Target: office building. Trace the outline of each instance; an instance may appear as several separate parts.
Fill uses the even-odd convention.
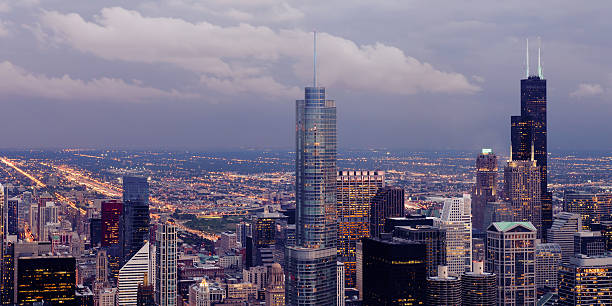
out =
[[[286,248],[286,302],[290,305],[332,305],[336,303],[336,273],[337,257],[336,240],[337,236],[336,209],[337,202],[336,193],[337,170],[336,163],[336,108],[334,100],[326,100],[325,88],[316,86],[316,80],[313,87],[305,88],[305,99],[296,101],[296,246]]]
[[[101,247],[108,247],[117,245],[121,245],[122,228],[123,224],[122,220],[123,208],[123,203],[117,200],[109,200],[101,202]]]
[[[518,161],[525,161],[534,160],[540,174],[539,185],[540,183],[540,203],[537,224],[530,220],[521,220],[532,222],[539,229],[541,224],[544,228],[538,231],[540,235],[546,235],[548,229],[552,224],[552,195],[547,189],[547,176],[548,172],[547,159],[547,99],[546,90],[547,86],[546,81],[543,76],[538,49],[538,73],[534,75],[529,74],[529,51],[527,47],[527,69],[526,78],[521,80],[521,112],[520,116],[511,116],[511,160]]]
[[[20,198],[11,198],[7,199],[6,218],[6,233],[9,235],[18,235],[19,225],[19,208]]]
[[[121,268],[118,275],[117,290],[117,299],[118,305],[137,305],[137,293],[139,284],[148,283],[148,278],[150,274],[151,267],[149,265],[150,261],[149,257],[150,251],[149,244],[147,241],[141,249],[130,258]]]
[[[76,303],[76,261],[74,257],[51,256],[35,256],[31,257],[18,257],[16,260],[17,277],[16,282],[18,285],[16,291],[17,303],[21,305],[25,305],[43,301],[54,304],[63,304],[70,305]]]
[[[269,267],[267,286],[265,293],[265,306],[285,306],[285,286],[284,273],[282,268],[280,264],[275,263]]]
[[[337,301],[336,305],[339,306],[344,306],[345,304],[345,270],[344,263],[340,262],[337,262],[337,291],[336,295],[337,297]]]
[[[149,212],[149,184],[147,178],[141,177],[124,176],[123,179],[123,210],[124,228],[123,243],[125,251],[124,261],[127,261],[134,254],[139,251],[144,244],[145,240],[148,240],[149,234],[150,219]]]
[[[200,283],[194,284],[189,288],[189,306],[210,306],[211,304],[210,297],[210,293],[209,286],[205,278]]]
[[[576,305],[612,305],[612,256],[599,256],[591,257],[583,255],[579,255],[571,258],[569,264],[563,264],[559,273],[559,305],[563,306]]]
[[[428,277],[433,277],[438,275],[438,266],[446,265],[446,256],[447,248],[446,244],[447,240],[446,235],[446,230],[436,227],[428,225],[417,225],[415,226],[399,226],[394,228],[393,235],[395,237],[405,239],[420,243],[424,243],[426,246],[426,268]]]
[[[248,222],[241,222],[237,224],[236,225],[236,238],[237,244],[238,244],[242,247],[246,247],[246,238],[250,236],[253,236],[252,229],[252,224]]]
[[[379,238],[365,238],[360,245],[360,249],[363,265],[362,280],[363,305],[419,305],[425,303],[426,271],[426,248],[425,244],[398,238],[393,238],[388,234],[384,234]]]
[[[472,234],[471,211],[471,200],[470,195],[466,194],[460,198],[450,198],[445,200],[442,212],[441,218],[436,221],[436,226],[446,231],[446,263],[450,275],[457,277],[470,270],[472,266]]]
[[[386,186],[378,190],[371,203],[370,216],[370,237],[377,237],[384,232],[384,228],[386,219],[392,217],[404,217],[405,214],[404,209],[404,189],[400,187]]]
[[[596,224],[592,224],[591,226],[593,231],[599,231],[601,234],[605,243],[605,247],[608,252],[612,252],[612,221],[603,221],[601,222]]]
[[[542,237],[542,224],[541,213],[542,209],[540,184],[541,174],[535,160],[509,160],[504,170],[504,194],[507,200],[511,205],[513,216],[513,221],[518,222],[531,222],[538,230],[538,238]]]
[[[535,244],[537,232],[536,228],[529,222],[496,222],[489,226],[487,233],[486,271],[497,275],[497,287],[498,305],[534,305],[536,301],[535,266]]]
[[[384,171],[338,171],[336,186],[337,190],[338,238],[337,242],[338,256],[338,261],[344,262],[345,280],[345,286],[349,288],[354,288],[356,281],[356,244],[359,240],[370,236],[370,205],[378,190],[384,186]]]
[[[475,261],[471,272],[465,272],[461,278],[461,287],[462,305],[494,306],[497,302],[497,290],[496,283],[497,279],[496,274],[484,272],[484,267],[483,262],[479,262]]]
[[[5,211],[7,207],[8,199],[8,188],[0,183],[0,296],[4,297],[7,293],[7,287],[10,285],[6,283],[6,278],[8,277],[6,269],[7,265],[4,254],[6,253],[5,247],[7,240],[6,230],[5,225],[6,222],[5,217]]]
[[[90,241],[91,247],[93,247],[100,246],[102,238],[102,222],[101,218],[91,218],[89,219]]]
[[[612,193],[596,193],[574,192],[567,192],[564,194],[563,207],[563,211],[581,215],[582,221],[583,229],[587,230],[591,230],[591,224],[600,223],[603,221],[612,221]]]
[[[254,247],[253,252],[254,263],[250,263],[250,266],[258,266],[263,265],[268,266],[276,262],[283,262],[284,252],[277,252],[277,242],[279,237],[277,227],[281,222],[279,221],[286,219],[284,215],[268,212],[267,206],[262,213],[258,213],[253,220],[252,230]],[[234,244],[235,246],[237,243],[237,238]],[[239,235],[235,235],[236,239]]]
[[[549,230],[548,237],[548,242],[557,244],[561,247],[563,263],[569,263],[569,259],[574,255],[574,234],[581,231],[582,227],[580,215],[566,212],[562,212],[556,215],[552,226]]]
[[[496,202],[497,198],[497,177],[498,167],[497,156],[489,149],[483,149],[476,161],[476,181],[471,198],[473,221],[473,227],[480,230],[481,232],[485,232],[487,227],[490,224],[485,224],[485,212],[488,202]]]
[[[459,277],[449,276],[448,273],[448,268],[445,266],[439,266],[438,275],[434,277],[427,278],[427,286],[426,290],[427,294],[426,299],[426,305],[435,306],[458,305],[462,305],[461,288],[461,282]]]
[[[487,224],[486,225],[484,232],[486,232],[486,227],[492,223],[497,222],[512,222],[514,219],[514,215],[512,205],[511,203],[504,201],[498,201],[496,202],[489,202],[485,207],[484,215],[483,224]]]
[[[156,235],[156,253],[155,257],[156,263],[156,270],[155,275],[156,279],[155,290],[155,301],[158,306],[177,306],[177,290],[177,261],[178,257],[177,248],[177,234],[176,227],[171,219],[158,224]]]
[[[558,288],[558,271],[562,262],[562,250],[558,243],[545,243],[543,244],[537,244],[535,251],[535,262],[536,288],[539,296],[549,292],[557,292]]]
[[[108,260],[108,256],[106,250],[102,249],[101,249],[97,251],[96,256],[96,276],[95,281],[103,284],[107,282],[108,280],[109,273]]]
[[[604,238],[599,231],[581,231],[574,234],[574,255],[579,254],[585,255],[590,257],[606,255],[607,251],[606,248],[606,244]]]
[[[155,306],[155,301],[154,297],[155,297],[153,284],[149,283],[147,279],[150,277],[145,277],[144,280],[146,282],[138,284],[137,295],[137,306]]]

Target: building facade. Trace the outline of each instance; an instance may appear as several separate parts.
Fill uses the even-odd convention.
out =
[[[582,221],[583,229],[588,230],[595,230],[590,227],[594,224],[600,223],[603,221],[612,221],[612,193],[595,193],[573,192],[567,192],[564,194],[563,211],[581,215]]]
[[[509,160],[504,170],[504,194],[506,199],[511,205],[514,222],[531,222],[538,230],[538,237],[542,237],[542,220],[541,215],[542,209],[540,184],[541,176],[540,168],[536,164],[536,160]]]
[[[448,268],[445,266],[439,266],[438,276],[428,278],[426,292],[427,292],[426,305],[436,306],[457,305],[462,305],[461,286],[461,282],[459,277],[449,276],[448,273]]]
[[[559,296],[559,305],[563,306],[576,305],[612,305],[612,256],[601,256],[591,257],[582,255],[571,258],[570,264],[563,264],[560,271]]]
[[[345,286],[353,289],[356,285],[356,242],[363,238],[370,237],[370,205],[378,190],[384,186],[384,171],[338,171],[337,181],[336,185],[337,189],[338,237],[337,243],[338,255],[338,261],[344,262],[345,280]]]
[[[465,271],[469,271],[472,266],[472,234],[471,211],[471,200],[470,195],[466,194],[460,198],[450,198],[445,200],[442,212],[440,219],[436,221],[436,226],[446,231],[446,263],[450,275],[457,277],[461,276]]]
[[[155,275],[156,279],[155,290],[155,301],[158,306],[177,306],[177,261],[178,257],[177,248],[177,234],[176,227],[173,222],[169,220],[158,224],[156,235],[156,270]]]
[[[480,230],[481,232],[485,232],[487,227],[490,224],[485,224],[485,212],[488,202],[496,202],[497,198],[497,179],[498,165],[497,156],[489,149],[483,149],[476,161],[476,180],[472,196],[471,209],[473,217],[473,227]]]
[[[535,258],[536,262],[535,266],[536,280],[536,287],[539,295],[549,292],[557,292],[558,288],[558,271],[561,265],[562,259],[562,251],[560,246],[555,243],[545,243],[536,245]]]
[[[148,277],[149,278],[151,267],[149,266],[150,260],[149,256],[150,252],[149,244],[147,241],[141,249],[128,260],[121,268],[118,275],[117,290],[117,299],[118,305],[137,305],[138,284],[149,283]]]
[[[464,273],[461,278],[461,292],[463,305],[470,305],[493,306],[497,304],[497,290],[496,283],[497,279],[496,274],[484,272],[484,266],[483,262],[474,262],[472,271]]]
[[[556,215],[552,226],[549,230],[548,237],[548,242],[557,244],[560,246],[562,254],[562,259],[563,263],[569,263],[570,258],[574,255],[574,234],[582,230],[581,218],[580,215],[566,212],[562,212]]]
[[[141,177],[124,176],[123,179],[123,197],[124,233],[123,237],[124,241],[125,256],[124,261],[127,261],[134,254],[139,251],[144,244],[145,240],[149,240],[150,215],[149,214],[149,184],[147,178]]]
[[[384,232],[384,228],[386,219],[392,217],[404,217],[405,213],[404,200],[404,188],[393,186],[387,186],[378,190],[371,203],[370,216],[370,237],[377,237]]]

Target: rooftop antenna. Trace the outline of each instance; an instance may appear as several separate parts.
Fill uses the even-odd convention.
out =
[[[317,81],[316,79],[317,75],[316,70],[317,66],[316,47],[316,39],[317,33],[318,32],[314,31],[314,37],[313,52],[314,56],[313,57],[313,86],[316,87],[317,87]]]
[[[526,78],[529,78],[529,50],[528,37],[526,40]]]
[[[532,139],[531,146],[531,161],[534,161],[535,160],[534,155],[534,143]]]
[[[541,38],[539,38],[539,44],[540,46],[538,48],[538,75],[540,79],[543,79],[543,70],[541,64],[541,47],[542,45]]]

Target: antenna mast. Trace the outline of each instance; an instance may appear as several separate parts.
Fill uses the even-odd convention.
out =
[[[529,78],[529,48],[528,37],[526,40],[526,78]]]
[[[314,35],[313,52],[313,86],[316,87],[317,87],[317,81],[316,79],[317,75],[316,70],[317,66],[316,47],[316,31],[314,31]]]
[[[541,38],[539,38],[539,44],[540,46],[538,48],[538,75],[540,79],[543,79],[543,70],[541,64],[541,47],[542,45]]]

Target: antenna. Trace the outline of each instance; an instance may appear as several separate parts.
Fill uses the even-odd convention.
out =
[[[526,40],[526,78],[530,77],[529,76],[529,48],[528,37]]]
[[[540,37],[539,39],[539,44],[540,46],[538,48],[538,75],[540,79],[543,79],[543,70],[541,64],[541,50],[542,42]]]
[[[531,161],[534,161],[535,160],[534,155],[534,143],[532,139],[531,146]]]
[[[317,75],[316,70],[317,66],[316,47],[316,39],[317,33],[318,32],[314,31],[314,35],[313,52],[313,86],[316,87],[317,87],[317,81],[316,79]]]

